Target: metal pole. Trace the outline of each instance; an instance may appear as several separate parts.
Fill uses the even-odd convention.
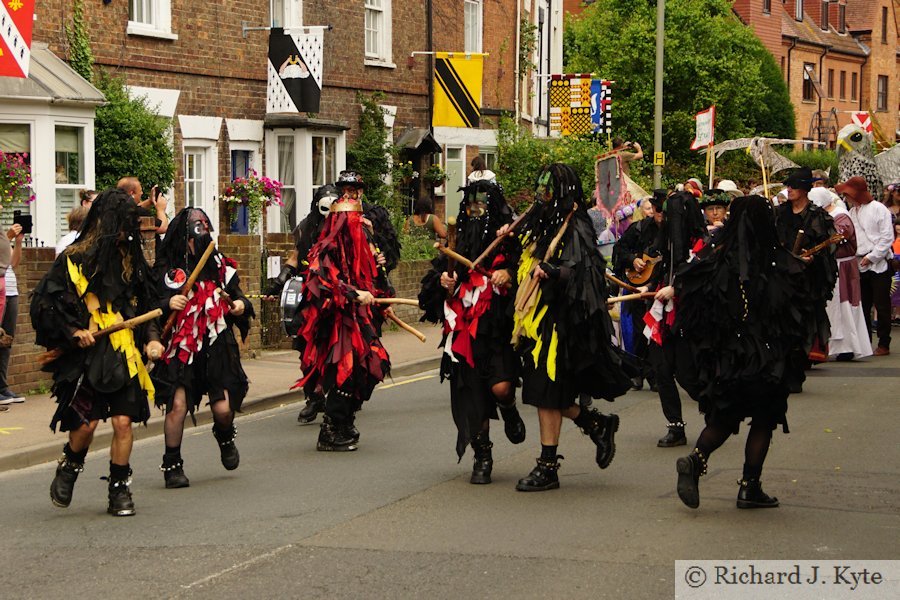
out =
[[[663,81],[664,45],[665,0],[657,0],[656,60],[655,81],[654,149],[654,154],[662,152],[662,126],[663,104]],[[655,189],[661,188],[662,167],[654,164],[654,173],[653,184]]]

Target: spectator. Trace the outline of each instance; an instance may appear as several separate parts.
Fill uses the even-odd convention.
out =
[[[892,271],[889,267],[888,259],[892,257],[891,245],[894,238],[892,229],[890,212],[881,202],[873,202],[864,178],[856,176],[839,185],[835,189],[852,203],[850,214],[855,229],[857,240],[857,256],[859,260],[861,299],[868,332],[871,333],[871,312],[874,304],[877,315],[877,325],[878,345],[874,352],[874,356],[885,356],[890,354],[889,350],[891,338],[890,305]]]
[[[117,188],[120,189],[130,196],[143,210],[140,216],[156,216],[157,234],[162,235],[167,231],[169,221],[166,211],[168,201],[165,196],[158,192],[158,186],[153,186],[146,200],[142,199],[143,193],[143,189],[141,183],[137,177],[128,176],[120,179],[117,183]]]
[[[91,203],[94,199],[90,199],[86,204],[83,202],[81,206],[73,208],[67,216],[67,220],[69,232],[59,239],[55,249],[55,255],[58,256],[60,254],[77,239],[81,226],[88,213]]]
[[[96,198],[98,194],[95,190],[84,189],[79,191],[80,206],[89,209],[93,202]]]
[[[636,160],[641,160],[644,156],[641,146],[635,142],[625,141],[619,137],[613,139],[613,151],[618,152],[618,156],[621,160],[620,162],[622,170],[625,174],[630,176],[630,163]],[[629,150],[635,150],[634,152]]]
[[[471,162],[472,172],[467,176],[468,183],[480,180],[485,180],[496,184],[496,176],[494,172],[486,168],[486,164],[483,158],[480,155],[473,158]]]
[[[900,325],[900,222],[894,222],[894,241],[892,246],[893,260],[892,264],[894,272],[892,287],[891,306],[892,304],[892,325]]]
[[[24,236],[21,225],[15,224],[8,230],[7,237],[9,241],[14,241],[14,246],[11,252],[5,276],[5,308],[0,326],[4,335],[0,337],[0,405],[5,405],[25,402],[25,397],[10,390],[7,380],[7,375],[11,351],[12,339],[15,335],[16,325],[18,314],[18,299],[17,282],[14,269],[20,263],[22,252],[22,243]],[[9,247],[8,243],[0,242],[0,246]]]
[[[891,184],[886,187],[884,202],[885,205],[888,209],[892,216],[892,222],[896,224],[900,215],[900,184]]]
[[[433,209],[431,200],[427,198],[419,198],[414,205],[414,212],[406,221],[404,228],[404,232],[408,233],[412,227],[420,228],[432,232],[435,238],[441,240],[446,240],[447,236],[447,229],[438,216],[432,213]]]

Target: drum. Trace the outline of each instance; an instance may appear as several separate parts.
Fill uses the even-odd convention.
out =
[[[286,336],[295,337],[297,332],[296,330],[292,328],[292,323],[298,311],[302,296],[303,277],[293,277],[286,282],[282,291],[280,303],[282,314],[282,328]]]

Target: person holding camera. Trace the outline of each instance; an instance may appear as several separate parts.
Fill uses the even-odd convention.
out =
[[[5,277],[0,280],[6,288],[1,297],[5,304],[5,308],[0,307],[2,318],[0,322],[0,407],[15,403],[24,403],[25,397],[10,390],[7,381],[7,375],[12,345],[15,332],[18,313],[18,299],[17,282],[14,269],[19,263],[21,259],[24,234],[20,224],[14,224],[7,232],[7,239],[15,244],[11,249],[9,244],[0,242],[0,268],[6,264]]]
[[[143,189],[141,183],[137,177],[127,176],[119,180],[116,187],[130,196],[138,205],[143,210],[141,216],[154,216],[156,220],[157,234],[162,235],[166,233],[168,227],[169,219],[166,213],[168,201],[161,193],[159,186],[155,185],[151,188],[149,195],[147,199],[142,199],[143,193]]]
[[[618,155],[621,159],[621,163],[622,170],[625,174],[630,176],[630,163],[636,160],[643,159],[644,155],[641,146],[636,142],[624,141],[620,136],[613,139],[613,151],[618,153]]]

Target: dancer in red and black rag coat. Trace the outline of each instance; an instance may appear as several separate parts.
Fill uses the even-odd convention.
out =
[[[240,457],[234,442],[236,432],[233,423],[235,412],[239,411],[248,390],[248,379],[241,365],[239,347],[231,326],[237,326],[244,339],[249,331],[249,320],[255,316],[252,305],[241,290],[236,261],[214,251],[202,269],[191,290],[183,296],[181,290],[209,244],[213,243],[211,235],[212,227],[206,214],[200,209],[188,207],[178,213],[170,223],[165,238],[157,250],[156,270],[160,280],[166,308],[177,313],[170,338],[151,375],[157,389],[156,406],[165,407],[165,451],[161,467],[167,488],[189,487],[189,480],[184,474],[181,450],[185,416],[200,407],[204,395],[208,396],[214,420],[212,431],[219,445],[222,464],[228,470],[237,469]]]
[[[458,432],[456,448],[460,460],[468,444],[472,446],[475,458],[470,482],[475,484],[491,483],[492,459],[492,443],[489,436],[490,420],[498,418],[497,407],[504,420],[506,437],[515,445],[525,440],[525,426],[515,405],[515,389],[520,370],[520,362],[510,343],[513,327],[511,307],[515,292],[515,276],[520,250],[517,242],[510,237],[484,260],[486,268],[476,271],[458,263],[448,274],[448,260],[443,255],[432,262],[434,269],[423,278],[419,301],[425,313],[423,320],[443,323],[444,331],[441,378],[450,380],[451,409]],[[457,221],[456,252],[471,260],[481,255],[496,238],[498,229],[512,222],[512,213],[498,184],[479,179],[466,186]]]
[[[332,205],[319,239],[310,252],[308,278],[304,283],[298,321],[302,324],[295,340],[295,348],[300,351],[302,377],[293,387],[302,387],[308,397],[318,394],[325,397],[324,417],[317,444],[318,451],[352,451],[357,449],[359,434],[355,427],[355,414],[370,396],[374,388],[389,373],[390,365],[388,354],[380,342],[379,324],[383,319],[374,304],[375,297],[391,295],[386,278],[377,265],[372,243],[364,224],[363,208],[358,195],[359,188],[343,187],[344,195]]]

